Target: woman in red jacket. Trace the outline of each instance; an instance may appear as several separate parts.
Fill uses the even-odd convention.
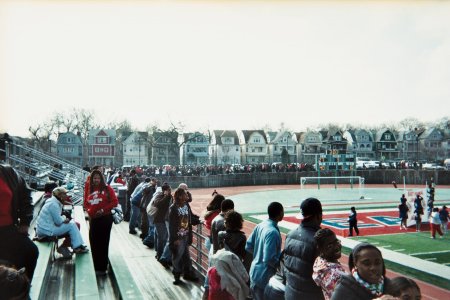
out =
[[[93,170],[90,176],[88,191],[89,191],[85,196],[84,203],[84,207],[88,214],[90,222],[89,236],[94,265],[97,275],[106,275],[108,264],[108,251],[113,218],[111,214],[111,210],[118,205],[118,200],[113,189],[108,185],[106,185],[103,175],[100,170]]]

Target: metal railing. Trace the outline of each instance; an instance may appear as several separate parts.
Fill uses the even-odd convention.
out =
[[[2,156],[7,164],[11,165],[27,182],[33,189],[42,189],[47,181],[52,180],[56,181],[61,185],[67,185],[70,183],[74,186],[70,191],[73,203],[77,205],[81,203],[83,199],[84,183],[89,173],[85,171],[75,164],[69,161],[63,159],[52,154],[46,153],[22,143],[15,141],[10,142],[6,142],[5,149],[0,149]]]
[[[193,265],[198,272],[201,276],[206,277],[207,273],[208,265],[208,257],[209,255],[205,246],[205,240],[209,238],[209,230],[204,229],[204,225],[200,223],[196,226],[195,231],[193,228],[193,240],[192,244],[190,248],[191,258]]]

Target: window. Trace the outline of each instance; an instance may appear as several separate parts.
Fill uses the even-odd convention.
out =
[[[389,133],[385,133],[387,134],[384,134],[384,139],[387,140],[391,140],[391,135]]]
[[[253,139],[253,143],[261,143],[261,139],[258,135],[258,137],[254,137]]]
[[[73,138],[71,137],[67,137],[66,140],[67,143],[72,143],[73,142]]]
[[[108,137],[97,137],[97,143],[102,144],[107,144],[108,142]]]

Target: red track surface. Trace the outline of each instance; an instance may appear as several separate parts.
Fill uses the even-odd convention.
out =
[[[261,191],[292,189],[298,189],[298,185],[281,185],[279,186],[251,186],[225,187],[217,188],[217,191],[227,197],[238,194]],[[441,288],[424,282],[417,279],[414,279],[421,288],[422,295],[422,299],[437,300],[450,299],[450,291]],[[194,212],[200,215],[206,210],[206,207],[212,198],[211,194],[215,188],[209,188],[207,189],[192,189],[193,198],[194,200],[191,206]],[[255,224],[247,221],[245,221],[243,230],[248,237],[255,226]],[[404,275],[388,270],[387,271],[387,276],[391,278]],[[348,263],[348,257],[344,255],[340,260],[343,266],[346,267]],[[396,230],[400,231],[396,228],[389,226],[389,233],[396,232]],[[388,187],[385,185],[370,185],[370,187]],[[364,228],[362,234],[369,234],[368,229]],[[359,213],[361,220],[366,217]],[[393,216],[397,216],[397,212],[391,212]],[[283,242],[285,239],[285,235],[283,234]],[[300,221],[296,219],[296,224]],[[424,230],[425,229],[424,224],[422,224]],[[345,213],[345,217],[349,216]]]

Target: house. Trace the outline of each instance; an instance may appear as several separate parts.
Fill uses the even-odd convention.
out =
[[[412,130],[400,131],[397,137],[397,143],[399,151],[400,158],[411,161],[419,161],[419,137],[424,131],[424,129],[417,129]]]
[[[266,137],[268,144],[268,162],[275,162],[292,163],[297,162],[297,154],[296,150],[297,142],[296,135],[290,132],[284,130],[277,132],[266,132]]]
[[[343,133],[339,130],[331,130],[327,131],[319,131],[322,135],[322,143],[325,149],[327,154],[346,154],[347,152],[347,140],[344,138]]]
[[[205,134],[198,132],[192,133],[186,133],[180,134],[178,138],[178,142],[180,146],[180,161],[181,165],[203,165],[208,164],[209,160],[209,138]]]
[[[179,165],[180,156],[179,152],[178,137],[178,132],[174,131],[157,131],[152,134],[150,139],[151,141],[151,165],[161,166],[166,165]]]
[[[116,166],[115,161],[115,145],[116,131],[112,129],[94,129],[89,131],[88,136],[88,161],[90,165],[99,165],[112,167]]]
[[[83,145],[80,133],[76,134],[69,132],[64,133],[59,133],[56,144],[56,152],[58,156],[62,158],[83,167]]]
[[[268,145],[266,135],[263,130],[243,130],[238,132],[239,142],[241,153],[241,164],[250,164],[269,163],[269,158]]]
[[[131,132],[125,139],[122,144],[123,148],[123,165],[144,166],[149,165],[149,151],[148,132]]]
[[[210,164],[217,165],[241,164],[241,160],[239,140],[237,132],[233,130],[213,130],[211,136],[209,146],[209,160]]]
[[[376,159],[381,161],[388,160],[392,160],[399,157],[399,152],[396,137],[393,131],[386,128],[384,128],[377,131],[375,135],[376,155]]]
[[[352,154],[356,157],[366,157],[371,159],[375,159],[374,142],[373,137],[371,132],[367,130],[361,129],[350,129],[343,132],[343,137],[347,142],[347,153]]]
[[[418,140],[419,144],[418,145],[418,149],[420,157],[418,158],[423,160],[432,161],[443,160],[447,158],[442,144],[444,140],[444,133],[440,130],[436,128],[428,128],[419,136]]]
[[[305,132],[299,132],[295,134],[298,141],[297,151],[297,155],[299,162],[306,163],[316,163],[316,158],[319,154],[324,152],[324,146],[322,142],[323,138],[322,133],[315,131],[309,131]]]

